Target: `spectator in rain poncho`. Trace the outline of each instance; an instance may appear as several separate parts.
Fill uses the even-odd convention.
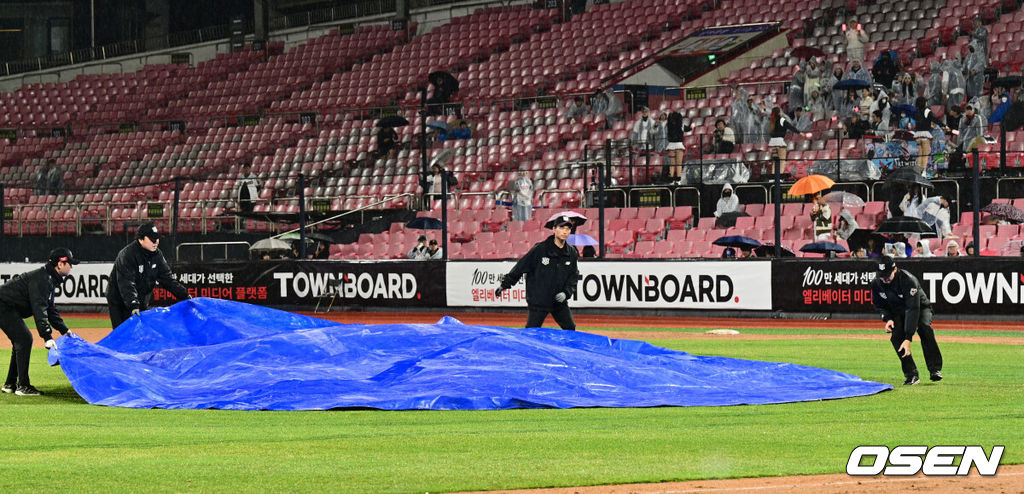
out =
[[[914,105],[917,97],[920,96],[923,83],[922,80],[915,75],[910,73],[902,73],[893,84],[891,98],[894,105]]]
[[[942,72],[940,62],[932,62],[930,66],[930,72],[925,89],[924,96],[928,101],[929,105],[944,105],[946,94],[942,90]],[[896,104],[904,104],[901,101]]]
[[[843,98],[843,101],[838,110],[839,117],[844,120],[850,119],[855,113],[859,113],[860,100],[856,91],[843,91],[846,93]]]
[[[831,104],[830,106],[832,111],[839,111],[845,96],[846,91],[839,89],[835,89],[835,85],[840,81],[844,79],[844,72],[842,68],[839,64],[835,64],[832,68],[832,73],[826,79],[823,89],[831,100]]]
[[[958,149],[967,154],[979,144],[975,141],[981,137],[984,131],[983,120],[976,112],[973,106],[967,105],[964,114],[961,118],[958,130]]]
[[[803,108],[798,106],[794,110],[793,119],[793,126],[800,132],[806,132],[810,130],[812,123],[807,112]]]
[[[880,117],[881,123],[887,131],[888,130],[891,117],[891,112],[892,108],[889,102],[888,94],[884,90],[880,90],[878,96],[869,109],[869,114],[873,115],[877,112],[881,112]]]
[[[612,128],[616,122],[622,120],[622,114],[623,107],[620,100],[609,87],[606,91],[597,93],[593,96],[592,101],[591,113],[605,116],[607,128]]]
[[[668,145],[667,134],[667,128],[668,112],[663,112],[655,119],[653,132],[654,132],[653,150],[659,153],[665,151]]]
[[[959,244],[956,240],[950,240],[947,244],[944,253],[945,256],[952,257],[958,257],[962,255]]]
[[[794,70],[793,77],[788,90],[788,95],[790,107],[802,107],[804,104],[804,86],[806,79],[804,72],[799,65]]]
[[[962,66],[958,59],[950,59],[943,62],[940,66],[942,73],[942,80],[941,89],[944,94],[948,95],[945,104],[949,106],[953,105],[960,106],[964,104],[966,100],[966,81],[963,75]]]
[[[806,104],[811,98],[812,92],[818,89],[820,85],[820,81],[823,71],[821,67],[814,58],[810,58],[805,63],[802,72],[804,72],[804,77],[803,98],[806,107]]]
[[[871,93],[870,89],[866,89],[861,91],[859,103],[859,111],[866,119],[868,114],[870,116],[871,107],[875,104],[875,99]]]
[[[989,54],[989,34],[987,29],[982,24],[980,19],[976,17],[973,21],[973,29],[970,36],[972,42],[977,42],[985,58],[987,59]]]
[[[895,257],[900,258],[904,258],[908,257],[907,246],[908,245],[904,242],[903,241],[893,243],[894,248],[895,252]]]
[[[827,112],[828,112],[827,105],[817,89],[816,89],[811,92],[810,97],[806,103],[805,108],[812,122],[818,121],[824,119]]]
[[[869,41],[867,34],[863,29],[863,26],[857,22],[856,18],[851,18],[842,27],[844,36],[847,43],[846,52],[848,60],[852,61],[863,62],[865,54],[864,44]]]
[[[633,145],[636,149],[645,150],[650,146],[653,150],[655,138],[655,120],[651,117],[649,108],[643,107],[641,110],[641,118],[636,121],[630,134],[630,139]]]
[[[723,187],[721,196],[716,205],[716,209],[713,215],[717,218],[726,213],[735,212],[739,211],[739,201],[737,196],[733,192],[733,187],[727,182]]]
[[[924,199],[921,185],[917,184],[913,184],[910,189],[901,201],[899,206],[905,216],[920,218],[920,213],[918,209]]]
[[[868,70],[863,66],[859,60],[853,60],[848,71],[843,75],[843,80],[859,80],[864,81],[871,85],[872,82],[872,78]]]
[[[750,94],[744,89],[740,88],[734,90],[733,99],[731,106],[730,117],[735,134],[736,142],[740,143],[744,142],[748,142],[749,129],[747,128],[749,109],[747,102]]]
[[[968,46],[969,53],[964,61],[966,76],[966,84],[965,89],[968,99],[979,96],[983,93],[985,78],[985,70],[987,67],[987,61],[977,42],[973,41]]]
[[[856,230],[860,227],[853,215],[849,210],[843,209],[840,213],[836,235],[839,239],[848,240]]]
[[[931,251],[930,244],[929,240],[925,239],[919,239],[916,243],[916,247],[914,251],[914,257],[934,257],[934,255]]]
[[[748,143],[758,143],[765,142],[767,134],[767,111],[762,101],[755,104],[753,98],[747,98],[748,109],[746,127],[748,131],[746,138]]]
[[[567,109],[564,113],[563,116],[570,121],[574,121],[590,112],[590,107],[586,105],[582,96],[575,96]]]
[[[919,206],[920,218],[927,224],[933,228],[939,238],[944,238],[951,235],[951,221],[948,200],[941,196],[934,196],[923,200]]]

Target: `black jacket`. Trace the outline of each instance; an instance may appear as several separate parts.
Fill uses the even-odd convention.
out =
[[[507,290],[517,283],[522,276],[526,275],[526,294],[528,307],[535,309],[550,310],[556,305],[555,295],[560,292],[564,292],[568,300],[575,293],[579,274],[577,262],[579,256],[575,248],[567,244],[560,249],[554,244],[554,236],[552,235],[545,240],[534,245],[531,249],[502,280],[501,288]]]
[[[34,317],[39,335],[45,341],[52,339],[51,327],[58,330],[61,334],[65,334],[69,331],[54,303],[55,288],[62,280],[53,267],[45,266],[38,269],[14,276],[6,283],[0,287],[0,305],[16,312],[20,318]]]
[[[158,282],[160,286],[170,291],[178,300],[190,299],[186,289],[174,279],[170,268],[159,249],[154,252],[147,251],[136,240],[121,250],[116,257],[108,285],[107,298],[109,302],[119,302],[130,311],[135,309],[144,310],[148,308],[147,299]]]
[[[911,274],[898,268],[896,274],[891,282],[887,284],[876,278],[871,285],[873,303],[875,308],[881,315],[883,321],[898,320],[902,316],[904,328],[894,328],[894,330],[902,329],[907,340],[911,339],[920,323],[931,324],[932,310],[931,302],[924,292],[917,278]]]
[[[692,127],[689,125],[683,125],[683,118],[681,114],[677,112],[673,112],[669,114],[666,124],[666,138],[667,142],[683,142],[684,136],[684,132],[688,132],[692,131]]]

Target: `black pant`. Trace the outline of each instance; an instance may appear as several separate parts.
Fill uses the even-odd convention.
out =
[[[29,329],[22,318],[9,308],[0,305],[0,328],[12,342],[12,352],[9,370],[5,384],[20,386],[29,386],[30,382],[28,372],[33,338]]]
[[[550,311],[545,309],[529,308],[527,322],[525,327],[530,328],[537,327],[541,327],[549,313],[550,313],[557,324],[564,330],[575,330],[576,328],[571,312],[567,304],[556,304]]]
[[[931,311],[922,311],[917,326],[917,333],[921,342],[924,357],[929,373],[941,372],[942,366],[942,357],[936,341],[933,328],[931,327],[932,317]],[[898,317],[894,322],[894,329],[891,336],[891,342],[897,353],[901,344],[907,339],[903,330],[903,317]],[[900,357],[901,365],[905,377],[918,376],[918,370],[912,356]]]
[[[112,326],[112,329],[116,329],[119,325],[125,321],[131,316],[131,312],[123,303],[120,299],[114,299],[107,297],[109,314]]]

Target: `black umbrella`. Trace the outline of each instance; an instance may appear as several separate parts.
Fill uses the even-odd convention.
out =
[[[847,252],[846,248],[838,244],[827,241],[819,241],[810,243],[803,246],[799,249],[801,252],[810,253],[819,253],[823,254]]]
[[[430,217],[420,217],[409,221],[406,225],[407,228],[416,229],[442,229],[442,224],[440,220]]]
[[[888,219],[879,224],[874,233],[891,235],[895,234],[914,235],[919,235],[923,237],[932,237],[936,236],[934,230],[926,223],[919,218],[907,216],[901,216]]]
[[[1013,103],[1006,113],[1002,121],[1003,128],[1008,132],[1012,132],[1017,130],[1024,126],[1024,103]]]
[[[815,47],[807,46],[802,46],[793,49],[790,53],[790,56],[801,59],[805,59],[813,57],[819,57],[824,56],[824,52],[820,49]]]
[[[1000,77],[992,81],[991,85],[994,87],[1013,88],[1020,87],[1022,84],[1022,76],[1010,75],[1012,76],[1008,76]]]
[[[918,184],[922,186],[932,188],[934,186],[931,181],[923,176],[913,167],[907,166],[908,167],[899,168],[894,170],[887,175],[885,182],[887,186],[891,186],[896,183],[911,184]]]
[[[328,243],[332,244],[337,242],[329,235],[317,232],[308,232],[304,237],[309,241]],[[277,237],[283,240],[298,240],[300,236],[299,232],[291,232]]]
[[[459,81],[447,71],[437,71],[429,74],[428,77],[428,81],[430,84],[435,86],[435,90],[441,90],[450,94],[456,92],[459,88]]]
[[[870,84],[866,81],[859,79],[847,79],[837,82],[833,87],[833,89],[856,90],[865,89],[870,87]]]
[[[745,249],[752,249],[762,245],[759,241],[752,238],[740,235],[731,235],[729,236],[724,236],[717,239],[712,242],[715,245]]]
[[[916,118],[917,109],[914,105],[902,104],[895,107],[896,113],[905,112],[908,116],[912,118]]]
[[[750,215],[746,213],[740,211],[736,211],[732,212],[723,213],[716,221],[716,227],[723,228],[727,228],[735,226],[736,218]]]
[[[753,249],[753,251],[757,257],[766,258],[774,257],[775,253],[775,245],[772,243],[766,243]],[[795,253],[784,247],[780,248],[781,257],[795,257]]]
[[[396,115],[386,117],[382,118],[377,122],[377,127],[399,127],[407,125],[410,123],[406,118]]]
[[[870,229],[856,229],[847,240],[850,250],[855,250],[862,247],[868,250],[871,239],[875,241],[874,248],[867,253],[876,252],[880,252],[883,244],[888,241],[885,237]]]

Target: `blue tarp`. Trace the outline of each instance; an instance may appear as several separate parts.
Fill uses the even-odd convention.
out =
[[[199,298],[146,312],[125,322],[96,345],[75,337],[60,338],[49,354],[50,365],[59,364],[79,395],[92,404],[141,408],[313,410],[352,407],[384,409],[479,409],[601,407],[698,406],[780,403],[868,395],[892,388],[888,384],[865,381],[854,375],[799,365],[691,355],[632,340],[618,340],[592,334],[548,329],[515,329],[467,325],[446,316],[436,324],[403,324],[381,325],[343,324],[237,302]]]

